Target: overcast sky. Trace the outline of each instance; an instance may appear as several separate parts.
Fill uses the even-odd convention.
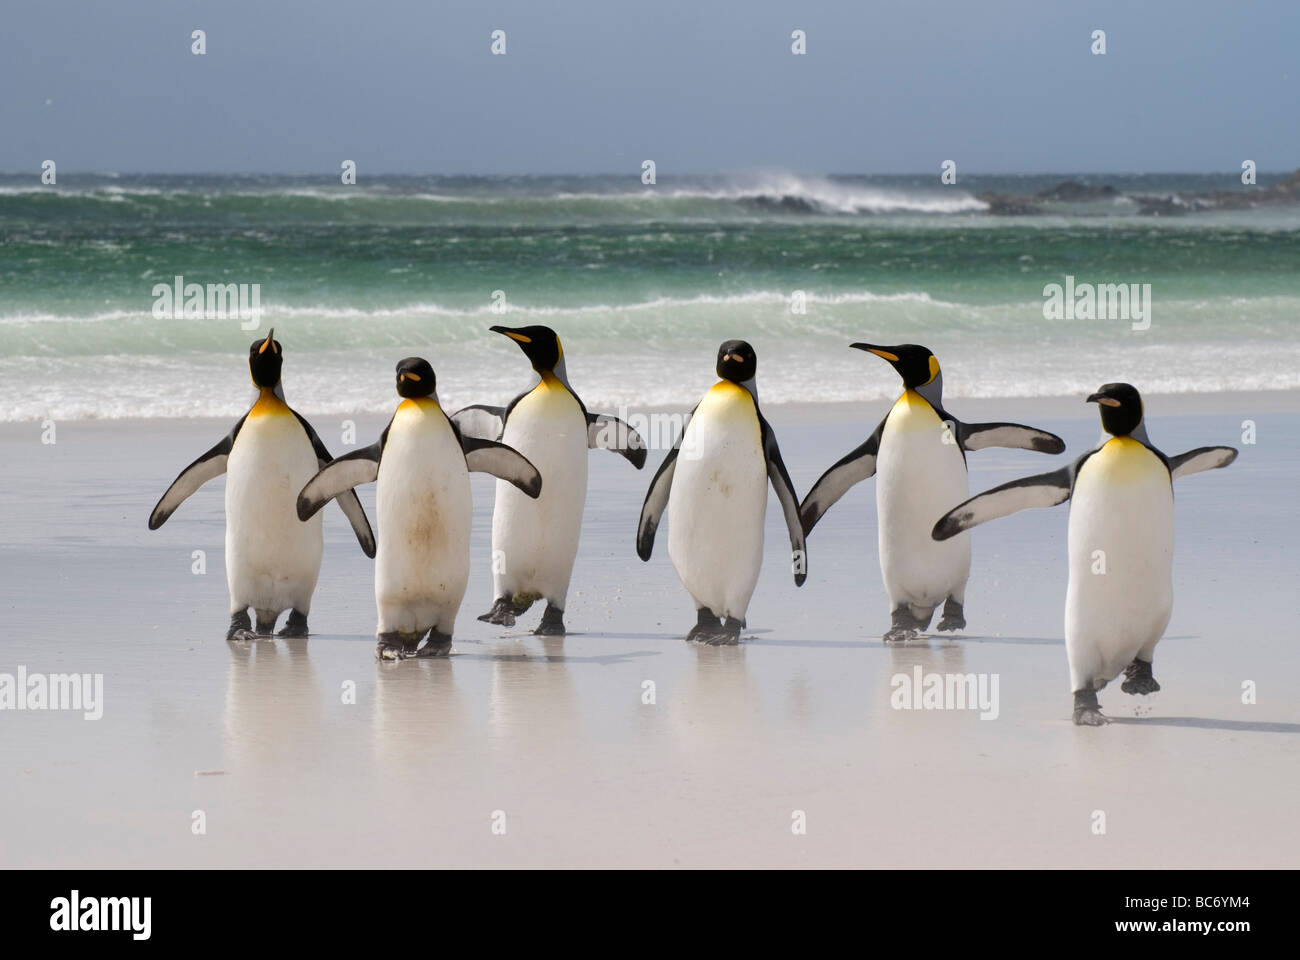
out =
[[[1146,172],[1239,170],[1242,159],[1254,159],[1263,173],[1300,167],[1300,2],[982,0],[786,2],[771,0],[532,0],[474,3],[469,0],[44,0],[5,4],[0,26],[0,172],[39,171],[41,160],[54,159],[62,172],[338,173],[341,160],[353,159],[363,173],[638,173],[642,159],[655,159],[659,176],[778,167],[822,173],[926,173],[951,158],[966,172]],[[490,55],[490,33],[506,30],[507,55]],[[206,30],[207,55],[190,54],[193,29]],[[807,31],[807,55],[791,55],[793,29]],[[1092,30],[1106,30],[1107,55],[1091,55]]]

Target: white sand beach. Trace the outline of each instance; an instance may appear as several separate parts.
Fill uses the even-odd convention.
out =
[[[475,620],[492,602],[488,553],[493,481],[476,474],[472,576],[449,661],[375,662],[372,569],[335,506],[325,512],[326,553],[307,640],[228,644],[221,480],[192,497],[157,533],[146,530],[147,512],[178,471],[230,427],[218,420],[60,421],[55,445],[42,444],[39,423],[0,424],[6,500],[0,546],[4,625],[0,672],[103,673],[103,719],[56,711],[0,711],[0,867],[1295,867],[1300,861],[1295,799],[1300,785],[1300,645],[1293,611],[1300,514],[1300,393],[1148,396],[1149,435],[1167,454],[1214,443],[1242,449],[1233,466],[1179,481],[1176,492],[1175,608],[1154,666],[1163,691],[1140,699],[1108,686],[1100,702],[1114,722],[1100,729],[1074,727],[1062,629],[1067,508],[1026,512],[976,529],[964,632],[885,647],[888,610],[876,557],[875,486],[867,480],[833,508],[809,540],[809,582],[797,590],[787,570],[785,531],[774,498],[769,500],[766,559],[741,646],[719,649],[685,644],[694,609],[671,568],[663,534],[650,563],[637,559],[632,542],[641,501],[664,452],[653,449],[644,471],[596,450],[564,640],[531,637],[540,608],[507,632]],[[1066,462],[1098,440],[1096,408],[1074,399],[951,401],[963,420],[1012,419],[1050,429],[1068,442],[1063,458],[998,449],[970,454],[971,492]],[[801,496],[826,467],[863,440],[886,410],[874,403],[766,408]],[[922,670],[998,676],[998,713],[891,709],[891,676]],[[303,410],[338,454],[339,423]],[[357,442],[370,443],[385,422],[359,418]],[[191,573],[194,550],[206,551],[206,575]],[[1256,423],[1257,443],[1241,444],[1245,419]],[[1256,683],[1257,703],[1242,703],[1243,682]],[[207,833],[193,833],[194,811],[203,811]],[[359,490],[373,519],[374,487]],[[807,833],[791,831],[802,810]]]

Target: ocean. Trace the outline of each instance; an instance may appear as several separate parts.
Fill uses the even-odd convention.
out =
[[[1300,388],[1300,205],[1151,216],[1140,199],[1267,188],[1281,178],[1261,175],[1258,188],[1243,187],[1235,175],[961,176],[945,186],[934,176],[826,177],[776,172],[660,179],[646,186],[636,177],[362,177],[354,187],[323,177],[60,176],[57,186],[41,186],[37,175],[0,175],[0,421],[240,415],[248,406],[247,345],[272,325],[285,350],[285,391],[292,406],[322,415],[384,412],[394,407],[393,366],[402,357],[421,354],[434,365],[444,406],[505,401],[527,383],[527,361],[512,343],[487,331],[492,324],[548,324],[561,334],[573,386],[592,409],[691,405],[712,381],[716,346],[736,336],[755,344],[761,402],[880,400],[897,394],[897,377],[883,362],[847,347],[851,341],[924,343],[940,357],[950,397],[1038,397],[1084,394],[1106,380],[1128,380],[1149,394]],[[237,317],[155,315],[156,285],[172,286],[179,275],[186,283],[259,285],[260,327],[246,331]],[[1150,284],[1149,327],[1124,317],[1045,319],[1045,288],[1071,284]],[[1003,216],[986,196],[1031,198],[1067,179],[1115,192],[1044,203],[1033,213]]]

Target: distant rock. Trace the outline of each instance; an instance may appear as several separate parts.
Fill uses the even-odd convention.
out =
[[[1112,201],[1123,198],[1136,204],[1139,215],[1152,216],[1179,216],[1213,210],[1239,210],[1300,204],[1300,169],[1272,187],[1253,187],[1239,190],[1157,195],[1125,195],[1109,184],[1093,185],[1074,180],[1066,180],[1033,195],[985,193],[976,196],[988,206],[987,213],[994,216],[1030,216],[1051,212],[1050,203]]]
[[[789,213],[816,213],[821,212],[821,208],[814,202],[804,197],[793,195],[781,195],[777,196],[763,194],[745,198],[744,202],[761,210]]]
[[[1294,205],[1300,202],[1300,170],[1298,170],[1273,187],[1251,187],[1243,190],[1217,191],[1193,194],[1171,195],[1163,197],[1137,196],[1132,197],[1139,205],[1139,214],[1154,216],[1167,216],[1214,210],[1244,210],[1265,207]]]
[[[1036,196],[1044,200],[1067,202],[1078,202],[1104,200],[1109,200],[1121,195],[1117,189],[1109,184],[1097,186],[1087,184],[1073,180],[1065,180],[1052,187],[1039,192]]]
[[[1139,215],[1156,216],[1180,216],[1192,212],[1196,207],[1185,202],[1179,195],[1172,195],[1165,196],[1137,196],[1132,198],[1138,205],[1138,211]]]
[[[1037,215],[1043,213],[1042,203],[1037,197],[1024,195],[987,193],[977,194],[977,199],[987,204],[986,213],[997,216],[1010,216]]]

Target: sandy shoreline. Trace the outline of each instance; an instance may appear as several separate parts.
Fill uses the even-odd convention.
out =
[[[374,663],[372,571],[337,509],[326,511],[326,553],[308,641],[226,645],[221,482],[210,485],[154,534],[144,527],[149,508],[177,471],[229,427],[215,420],[59,422],[57,444],[41,445],[39,423],[0,425],[9,496],[0,553],[6,623],[0,670],[103,672],[106,709],[98,722],[61,712],[0,712],[0,758],[12,786],[0,800],[0,862],[7,866],[465,866],[1294,867],[1300,856],[1293,811],[1300,757],[1300,654],[1288,616],[1300,519],[1300,392],[1149,396],[1151,438],[1169,453],[1216,442],[1243,447],[1233,467],[1180,482],[1176,502],[1175,612],[1155,664],[1164,691],[1143,701],[1108,687],[1101,705],[1118,722],[1098,731],[1072,727],[1061,623],[1066,510],[1028,512],[976,531],[965,633],[893,648],[878,641],[888,619],[876,556],[874,486],[865,482],[830,513],[809,542],[809,583],[797,591],[784,566],[784,532],[770,502],[765,564],[741,647],[698,649],[680,641],[692,612],[663,547],[642,564],[631,547],[637,513],[661,450],[637,473],[622,459],[596,451],[564,642],[530,637],[537,610],[506,634],[473,619],[491,602],[488,550],[492,484],[476,477],[472,575],[450,662]],[[867,403],[768,408],[798,492],[875,426],[885,406]],[[999,717],[982,721],[974,711],[903,711],[890,708],[891,676],[921,670],[999,676]],[[1078,398],[950,401],[962,419],[1018,419],[1062,434],[1073,457],[1097,440],[1096,413]],[[970,455],[972,491],[1064,461],[1019,451],[987,450]],[[326,443],[340,452],[338,419],[312,418]],[[357,442],[371,443],[384,418],[357,417]],[[1241,446],[1242,420],[1256,421],[1258,443]],[[1258,703],[1241,703],[1242,682],[1258,683]],[[206,551],[207,574],[191,573],[193,550]],[[206,835],[191,833],[194,810],[206,814]],[[790,832],[796,810],[806,814],[807,835]],[[1095,810],[1106,812],[1106,835],[1093,834]],[[491,832],[497,810],[505,813],[506,835]],[[641,702],[646,680],[655,683],[655,704]]]

